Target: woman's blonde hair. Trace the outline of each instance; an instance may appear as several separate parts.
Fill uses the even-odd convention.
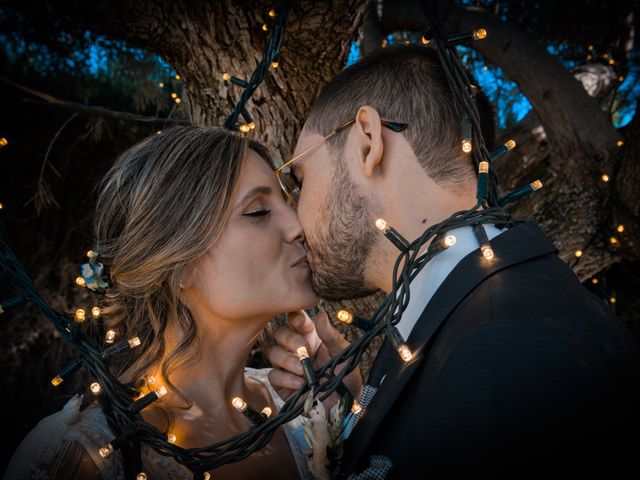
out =
[[[161,361],[162,381],[182,398],[188,409],[192,403],[171,384],[170,375],[178,367],[196,359],[199,349],[196,323],[186,306],[179,300],[180,282],[187,278],[194,263],[218,239],[229,216],[230,204],[247,148],[253,149],[271,165],[271,159],[264,147],[222,128],[197,126],[175,127],[144,139],[121,155],[99,185],[94,232],[99,259],[107,268],[111,285],[107,290],[102,311],[106,329],[114,329],[120,339],[137,336],[141,342],[139,347],[129,349],[114,359],[110,369],[118,377],[136,363],[132,378],[137,379],[151,366]],[[168,353],[164,335],[169,327],[183,335],[174,350]]]

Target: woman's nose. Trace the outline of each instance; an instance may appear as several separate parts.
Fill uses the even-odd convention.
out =
[[[284,211],[284,232],[285,242],[292,243],[299,240],[304,242],[305,237],[304,232],[296,211],[293,207],[287,205],[286,209]]]

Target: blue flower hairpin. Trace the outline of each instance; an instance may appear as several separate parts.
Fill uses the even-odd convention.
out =
[[[86,286],[90,289],[94,291],[107,288],[108,287],[108,283],[106,279],[106,272],[102,263],[97,262],[99,253],[91,250],[87,254],[90,263],[85,263],[81,265],[81,274],[85,281]]]

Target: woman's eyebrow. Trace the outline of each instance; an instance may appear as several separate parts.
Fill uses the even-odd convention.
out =
[[[236,206],[236,208],[240,208],[247,200],[254,196],[259,194],[268,195],[272,194],[273,191],[271,187],[267,186],[257,186],[252,189],[240,200]]]

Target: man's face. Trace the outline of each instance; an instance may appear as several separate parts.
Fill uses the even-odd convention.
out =
[[[302,185],[298,206],[298,214],[305,233],[308,247],[308,258],[312,271],[313,286],[320,297],[330,300],[337,300],[361,297],[372,293],[377,289],[365,283],[365,266],[378,237],[372,222],[374,215],[372,203],[353,182],[348,169],[349,145],[348,140],[339,158],[333,158],[333,151],[324,143],[291,164],[293,172]],[[296,146],[294,156],[321,139],[321,135],[307,132],[303,129]],[[339,135],[349,135],[350,128],[348,128]]]

